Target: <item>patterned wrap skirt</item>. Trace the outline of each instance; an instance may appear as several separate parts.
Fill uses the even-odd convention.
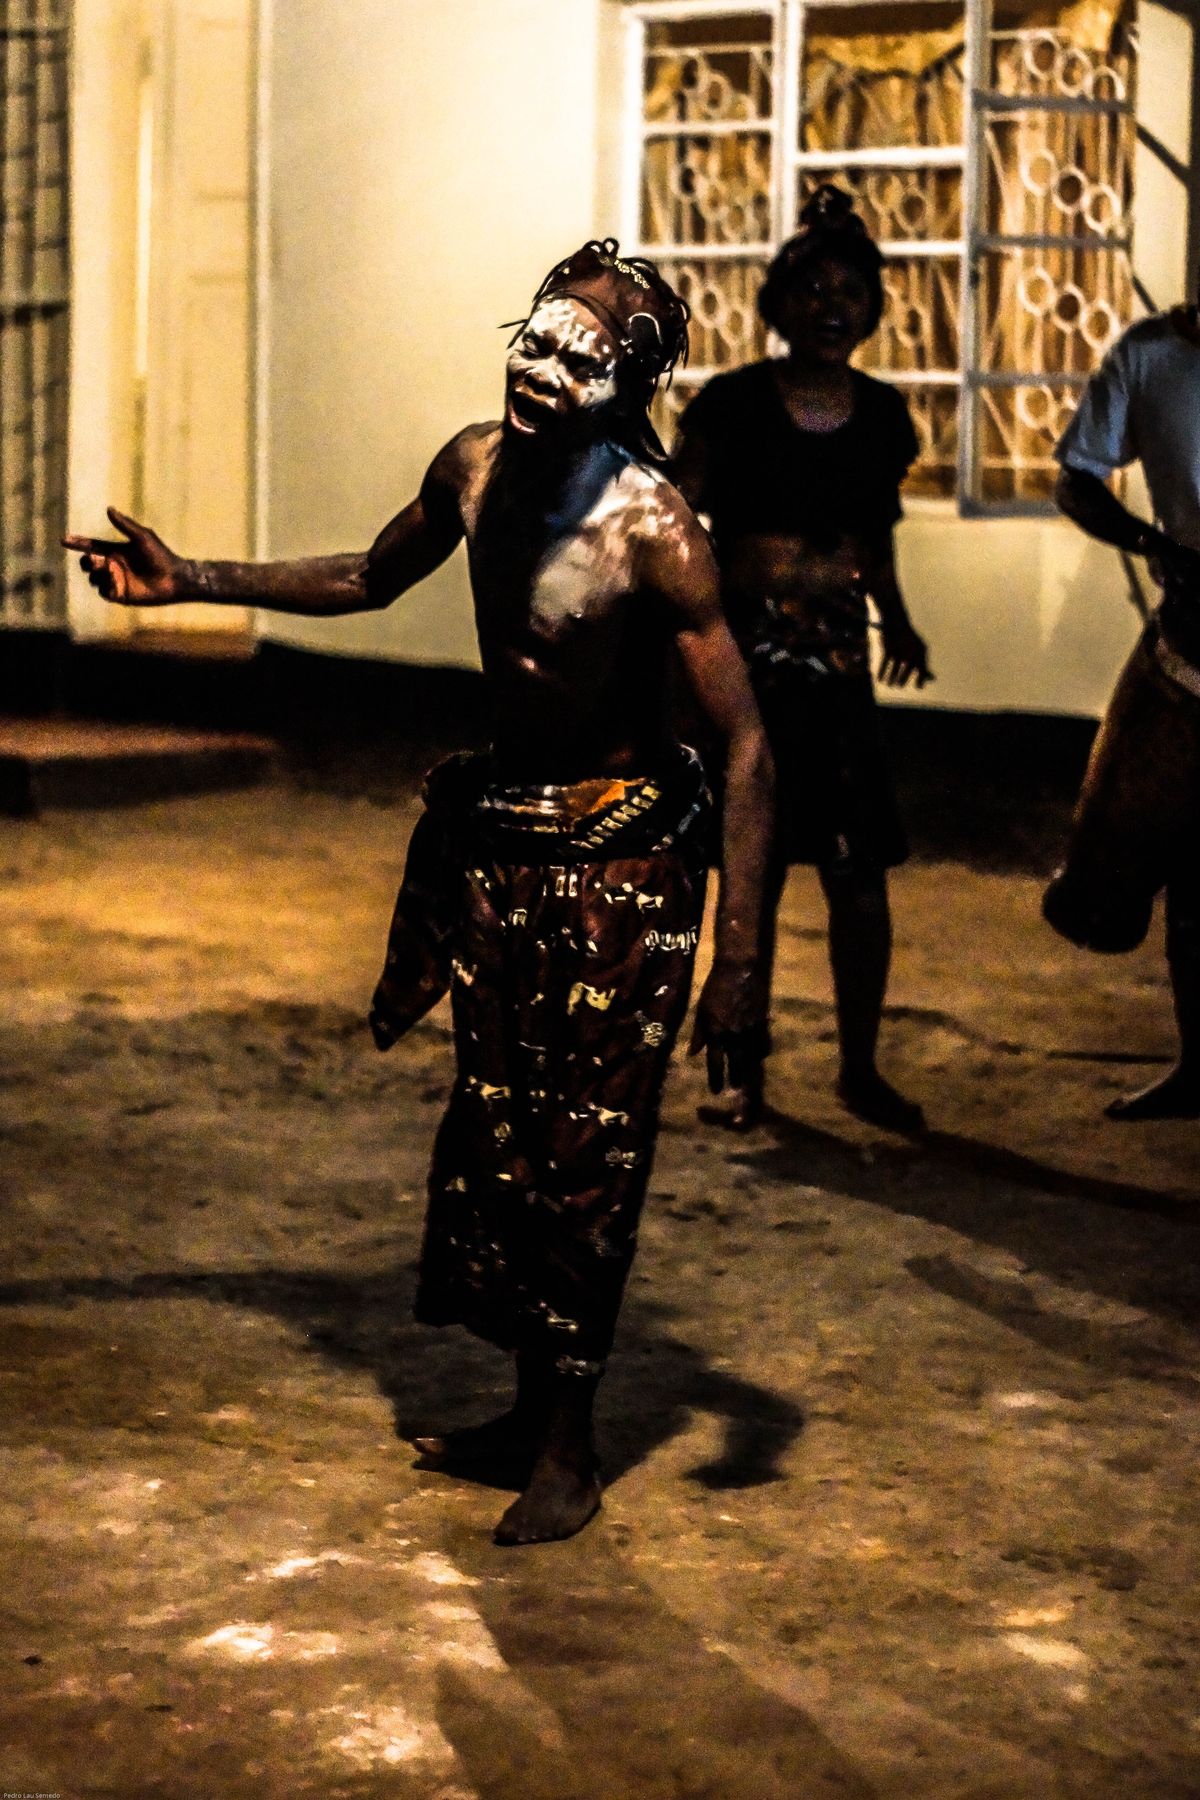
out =
[[[370,1013],[375,1040],[383,1049],[450,990],[457,1076],[434,1149],[415,1315],[425,1323],[459,1323],[505,1349],[545,1354],[565,1373],[599,1374],[610,1348],[648,1182],[665,1071],[687,1004],[703,908],[710,808],[698,757],[685,751],[655,779],[529,791],[497,786],[487,757],[454,758],[429,777],[392,923],[386,965]]]
[[[763,599],[751,624],[739,637],[776,769],[776,809],[773,854],[780,863],[878,871],[903,863],[909,852],[876,703],[867,647],[866,601],[859,595],[847,594],[831,617],[799,627],[769,598]]]

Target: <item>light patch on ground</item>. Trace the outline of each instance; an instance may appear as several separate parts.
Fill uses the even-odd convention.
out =
[[[188,1646],[189,1652],[196,1654],[217,1653],[236,1660],[261,1661],[268,1659],[272,1653],[271,1645],[275,1634],[273,1626],[235,1622],[219,1628],[203,1638],[192,1641]]]
[[[439,1627],[450,1627],[445,1636],[439,1632],[434,1645],[436,1655],[452,1662],[486,1670],[501,1671],[507,1667],[490,1633],[475,1609],[468,1605],[434,1601],[427,1603],[424,1609],[426,1616],[435,1621]]]
[[[478,1580],[463,1574],[444,1556],[436,1552],[423,1552],[416,1557],[410,1565],[413,1573],[434,1584],[450,1586],[478,1586]]]
[[[1035,1391],[1021,1390],[995,1395],[995,1402],[998,1406],[1013,1410],[1052,1409],[1057,1403],[1053,1396]]]
[[[892,1548],[884,1539],[876,1537],[862,1537],[850,1548],[849,1555],[852,1559],[862,1561],[871,1561],[883,1559],[895,1553]]]
[[[344,1713],[349,1729],[329,1741],[328,1748],[362,1770],[418,1762],[444,1769],[456,1762],[453,1750],[435,1722],[416,1718],[399,1704]]]
[[[234,1622],[190,1643],[186,1648],[190,1654],[225,1656],[235,1661],[264,1661],[274,1658],[303,1662],[317,1660],[338,1654],[341,1648],[341,1640],[335,1633],[320,1631],[292,1631],[280,1634],[272,1624]]]
[[[248,1574],[245,1578],[248,1583],[264,1578],[278,1580],[285,1580],[317,1570],[324,1565],[332,1563],[337,1566],[362,1563],[364,1559],[350,1553],[333,1550],[328,1550],[315,1555],[293,1556],[265,1569]]]
[[[1089,1666],[1089,1658],[1077,1646],[1065,1641],[1036,1638],[1021,1632],[1006,1632],[1002,1641],[1015,1652],[1041,1665],[1065,1669],[1083,1669]]]
[[[1069,1616],[1070,1608],[1066,1606],[1039,1608],[1019,1608],[1006,1613],[1000,1620],[1001,1625],[1009,1630],[1023,1631],[1062,1623]]]

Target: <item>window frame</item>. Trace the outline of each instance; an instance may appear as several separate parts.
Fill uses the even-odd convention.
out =
[[[69,245],[69,194],[70,18],[66,0],[31,0],[0,23],[0,88],[18,126],[7,125],[0,151],[0,293],[0,629],[60,628],[67,618],[64,559],[57,540],[65,524],[70,288]]]
[[[956,463],[951,494],[919,497],[922,509],[950,510],[965,518],[1051,516],[1056,511],[1050,498],[983,499],[979,413],[987,390],[1053,387],[1082,390],[1088,378],[1085,373],[983,368],[981,277],[987,255],[1023,249],[1068,250],[1127,256],[1132,271],[1134,202],[1131,164],[1129,229],[1124,236],[1098,236],[1094,242],[1071,235],[1029,237],[989,230],[986,216],[987,128],[998,116],[1037,112],[1127,115],[1136,120],[1136,50],[1131,59],[1128,87],[1120,99],[1088,99],[1064,95],[1010,96],[991,90],[991,50],[996,38],[993,0],[963,0],[963,132],[959,144],[848,150],[812,150],[801,147],[802,72],[808,14],[877,6],[880,0],[625,0],[625,69],[621,198],[622,241],[638,254],[678,259],[684,254],[754,263],[768,260],[793,229],[803,173],[822,169],[943,167],[961,170],[960,235],[949,239],[880,239],[884,256],[958,258],[958,366],[953,369],[877,369],[881,377],[899,388],[953,386],[956,391]],[[713,136],[750,128],[771,138],[770,241],[741,244],[669,245],[644,242],[641,232],[642,176],[645,144],[671,133]],[[738,16],[771,22],[773,101],[770,119],[743,122],[647,121],[643,104],[647,25],[660,22],[683,23]],[[1145,303],[1133,273],[1132,290]]]

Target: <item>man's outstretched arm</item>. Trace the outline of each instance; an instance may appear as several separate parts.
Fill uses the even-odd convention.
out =
[[[63,538],[64,547],[81,552],[81,567],[104,598],[123,605],[147,607],[192,601],[259,607],[309,616],[333,616],[383,608],[442,564],[464,535],[458,504],[457,440],[440,453],[428,471],[417,498],[394,517],[367,551],[275,562],[253,563],[195,560],[178,556],[148,527],[110,507],[109,518],[128,541],[105,540],[72,534]]]
[[[744,663],[720,607],[718,570],[706,535],[680,496],[665,497],[657,532],[645,541],[642,570],[645,586],[665,601],[676,625],[676,640],[687,677],[700,708],[724,743],[726,757],[721,868],[713,966],[698,1003],[693,1050],[707,1049],[710,1084],[719,1089],[728,1056],[730,1081],[739,1086],[745,1080],[747,1061],[760,1060],[765,1050],[768,1000],[761,968],[763,891],[773,829],[773,764]]]

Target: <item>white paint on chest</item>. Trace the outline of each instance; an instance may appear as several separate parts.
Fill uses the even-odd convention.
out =
[[[630,463],[608,484],[575,531],[557,546],[538,573],[530,603],[533,624],[546,635],[558,636],[584,620],[593,610],[602,612],[613,598],[630,591],[633,584],[633,557],[639,541],[675,535],[678,554],[686,557],[687,545],[676,515],[664,497],[665,480],[653,471]]]

